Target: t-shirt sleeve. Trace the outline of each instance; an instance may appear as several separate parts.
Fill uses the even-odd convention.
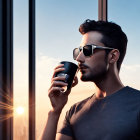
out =
[[[74,112],[74,106],[72,106],[69,111],[66,112],[65,118],[63,122],[62,127],[58,130],[58,134],[59,133],[73,137],[74,137],[74,136],[71,124],[70,125],[70,120]]]
[[[77,112],[80,111],[83,106],[83,105],[93,96],[89,97],[88,98],[84,100],[74,104],[70,109],[70,110],[67,111],[65,117],[65,119],[64,119],[62,127],[58,130],[58,133],[64,134],[65,135],[70,136],[74,138],[75,138],[74,132],[73,129],[73,125],[71,123],[74,119]]]

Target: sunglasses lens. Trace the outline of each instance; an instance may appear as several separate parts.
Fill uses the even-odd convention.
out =
[[[76,60],[77,56],[78,56],[80,51],[79,48],[75,48],[73,51],[73,59]]]
[[[87,45],[83,47],[83,52],[85,56],[91,56],[92,54],[92,46],[91,45]]]
[[[83,47],[83,52],[85,56],[91,56],[92,54],[92,46],[91,45],[87,45]],[[73,51],[73,58],[75,61],[77,57],[82,49],[80,48],[75,48]]]

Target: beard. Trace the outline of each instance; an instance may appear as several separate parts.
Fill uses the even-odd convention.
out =
[[[85,82],[87,81],[91,81],[95,83],[99,82],[106,78],[108,74],[108,68],[107,63],[104,63],[104,65],[97,66],[93,68],[90,68],[90,67],[86,69],[81,71],[81,75],[80,79]]]
[[[93,72],[95,73],[91,72],[93,73],[88,72],[90,73],[82,72],[81,76],[81,80],[84,81],[91,81],[96,83],[98,81],[102,81],[104,78],[105,80],[105,78],[107,74],[107,69],[103,69],[105,70],[100,71],[97,73]]]

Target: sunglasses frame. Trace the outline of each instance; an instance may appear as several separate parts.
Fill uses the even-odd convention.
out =
[[[86,57],[91,57],[93,55],[94,51],[94,49],[97,49],[95,48],[100,49],[106,49],[113,50],[115,48],[105,47],[101,46],[97,46],[93,44],[89,45],[86,45],[82,47],[80,46],[79,48],[75,48],[73,51],[73,58],[75,61],[77,57],[75,59],[74,56],[74,51],[77,49],[79,49],[79,52],[77,56],[79,55],[80,51],[81,53],[81,50]],[[83,48],[87,46],[91,46],[92,48],[92,52],[90,56],[87,56],[85,55],[83,50],[85,49]]]

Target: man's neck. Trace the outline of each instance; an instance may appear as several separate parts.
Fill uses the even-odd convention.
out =
[[[97,86],[96,90],[97,89],[96,93],[96,97],[99,98],[103,98],[116,92],[124,87],[124,86],[121,81],[119,77],[120,76],[111,75],[113,76],[110,76],[105,79],[104,79],[101,81],[96,82],[95,85]]]

